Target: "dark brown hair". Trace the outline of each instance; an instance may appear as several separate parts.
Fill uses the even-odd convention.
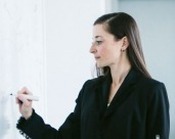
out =
[[[149,78],[151,77],[149,73],[146,68],[146,65],[142,49],[141,41],[139,31],[136,22],[133,17],[126,13],[122,12],[118,12],[116,13],[112,13],[106,14],[98,18],[94,23],[94,25],[99,24],[104,24],[106,28],[106,31],[115,36],[116,39],[120,39],[126,36],[127,37],[129,42],[129,46],[127,49],[127,54],[130,62],[132,66],[133,67],[139,71],[145,76]],[[105,67],[101,68],[97,68],[97,76],[99,76],[108,72],[109,72],[109,68],[108,67]]]

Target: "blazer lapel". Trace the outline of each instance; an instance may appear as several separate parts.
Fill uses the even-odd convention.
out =
[[[105,117],[109,116],[109,115],[113,113],[111,112],[114,112],[121,103],[126,100],[128,96],[132,93],[135,87],[136,81],[137,83],[138,76],[138,72],[133,69],[131,69],[124,81],[120,87],[118,91],[114,97],[109,107],[107,108],[105,113],[104,116]],[[109,90],[108,91],[109,93]]]
[[[109,75],[107,75],[103,77],[102,78],[101,82],[98,83],[96,88],[95,91],[97,96],[96,96],[98,99],[97,105],[99,105],[99,108],[101,112],[101,115],[104,115],[104,113],[106,110],[108,100],[109,92],[111,81],[111,76]]]

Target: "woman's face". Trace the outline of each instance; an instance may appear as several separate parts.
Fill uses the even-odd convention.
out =
[[[91,53],[94,54],[94,57],[96,61],[97,67],[101,68],[106,66],[110,67],[115,64],[120,63],[121,56],[122,50],[121,52],[123,43],[122,39],[118,40],[115,39],[114,35],[111,34],[106,31],[104,25],[102,24],[98,24],[93,27],[93,42],[91,47],[90,50]]]

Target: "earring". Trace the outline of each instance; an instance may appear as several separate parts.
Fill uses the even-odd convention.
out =
[[[126,50],[123,49],[120,51],[124,52]]]

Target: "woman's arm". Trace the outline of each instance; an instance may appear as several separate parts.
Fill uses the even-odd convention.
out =
[[[21,117],[19,120],[17,124],[17,128],[19,129],[21,134],[28,139],[79,139],[80,134],[79,129],[79,121],[78,117],[75,116],[75,113],[71,113],[68,117],[64,123],[60,128],[61,129],[57,130],[49,125],[44,123],[44,120],[33,110],[32,116],[28,119],[26,120],[25,118]]]
[[[28,94],[27,90],[23,88],[21,92],[19,92],[19,96],[17,98],[17,103],[19,104],[19,108],[22,115],[17,125],[17,127],[24,136],[28,139],[71,139],[80,139],[80,115],[81,111],[80,106],[80,95],[82,91],[81,89],[78,99],[76,101],[76,106],[74,110],[67,118],[62,126],[57,130],[52,127],[49,125],[44,123],[44,120],[37,114],[35,112],[32,108],[32,102],[23,98],[22,94],[25,92],[25,94]]]
[[[158,139],[156,138],[163,139],[169,139],[170,122],[169,111],[169,102],[166,89],[163,83],[157,84],[154,88],[150,98],[149,99],[149,105],[147,119],[147,138],[150,139]]]

